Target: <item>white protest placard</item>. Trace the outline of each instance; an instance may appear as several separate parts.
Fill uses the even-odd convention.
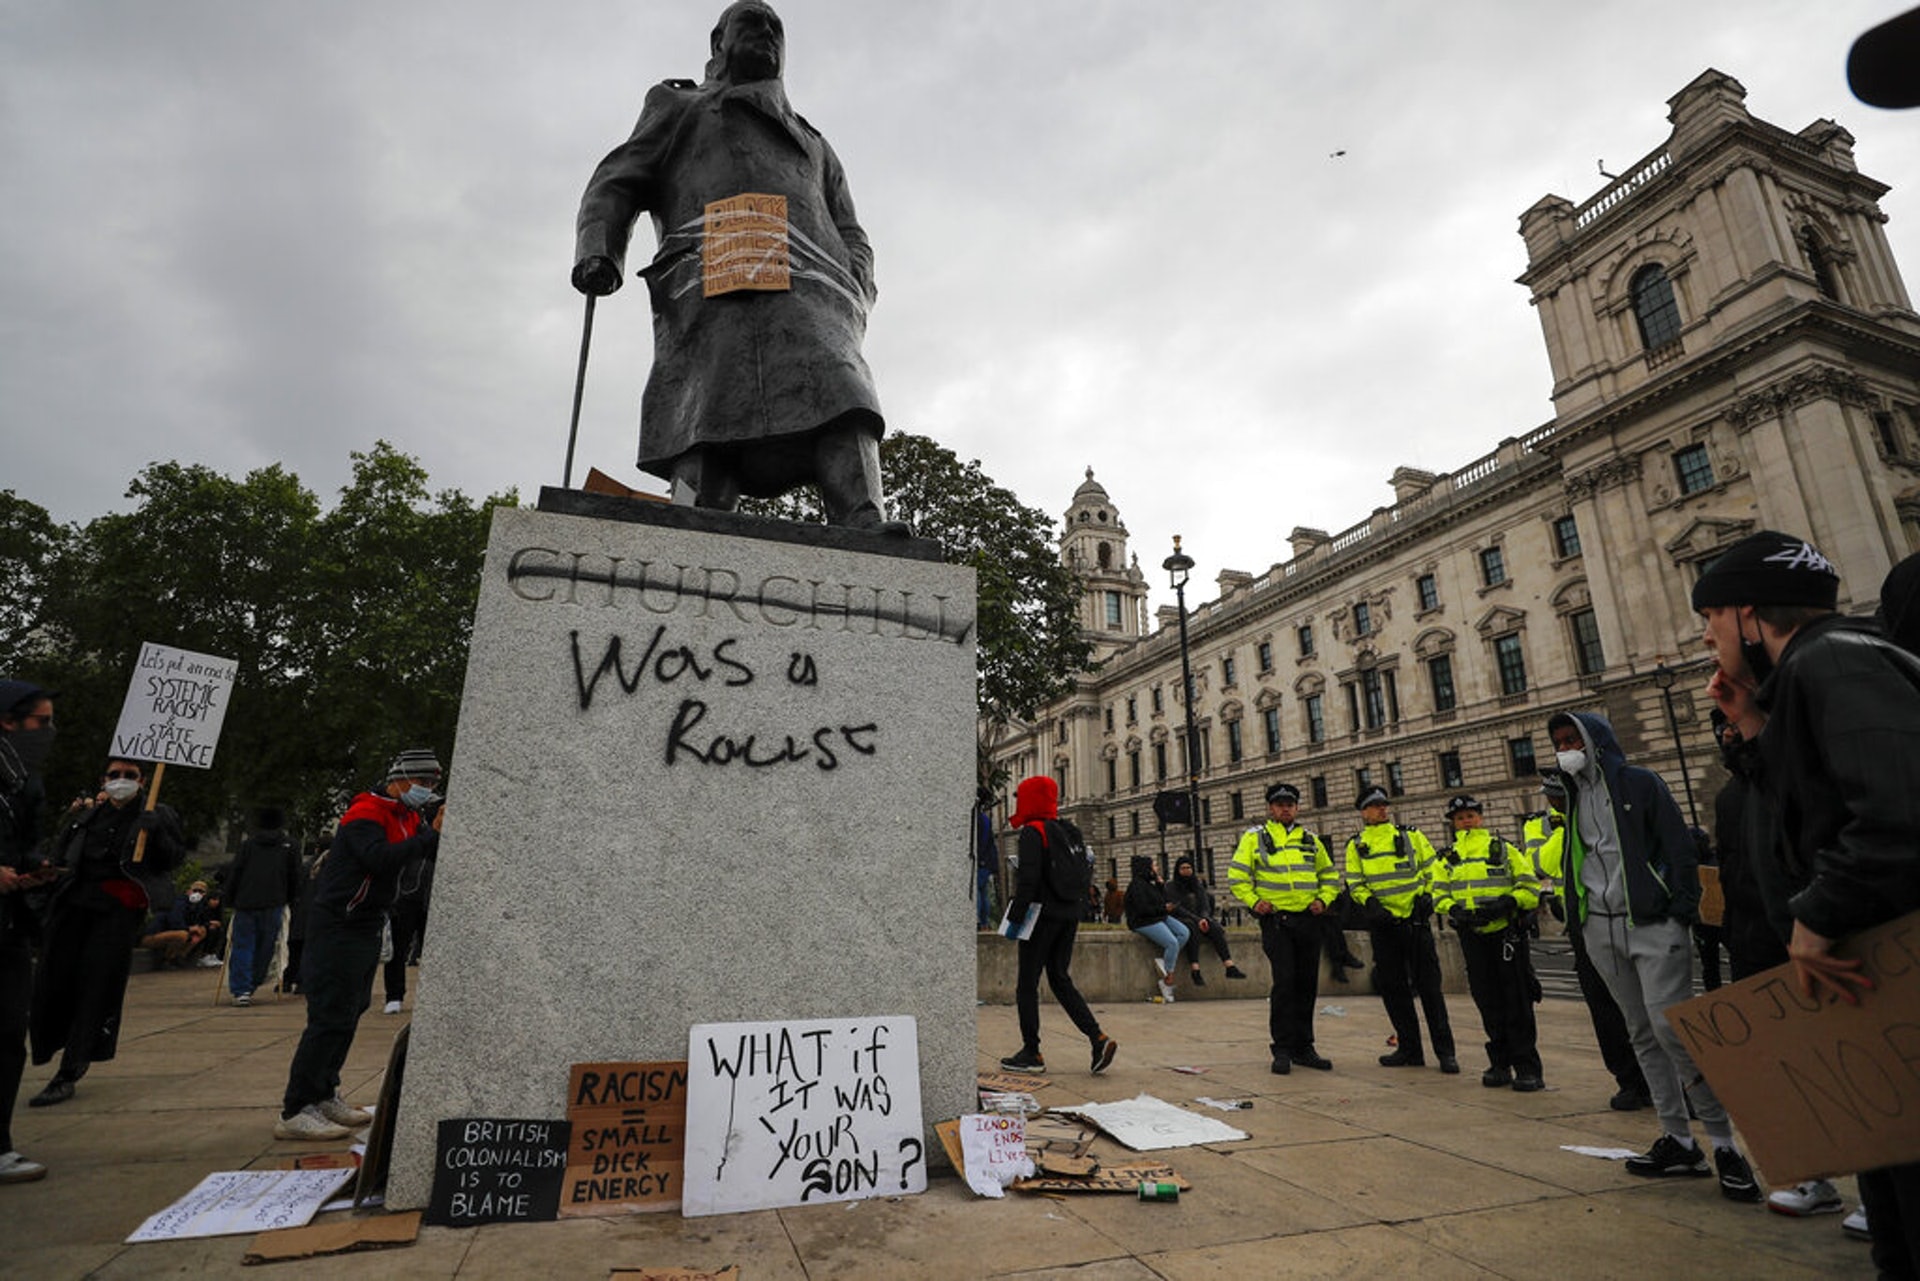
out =
[[[1248,1139],[1247,1134],[1212,1118],[1191,1112],[1147,1094],[1140,1094],[1133,1099],[1104,1104],[1094,1103],[1056,1108],[1052,1111],[1086,1120],[1136,1152]]]
[[[147,642],[143,646],[114,734],[109,755],[124,759],[210,769],[236,676],[236,661]]]
[[[686,1136],[681,1209],[687,1217],[925,1191],[926,1177],[915,1018],[900,1016],[695,1025],[689,1033]]]
[[[307,1225],[323,1204],[356,1173],[349,1169],[223,1172],[208,1175],[189,1194],[150,1217],[126,1241],[130,1243],[259,1232]]]
[[[1018,1179],[1032,1177],[1036,1172],[1026,1146],[1024,1118],[1016,1116],[969,1114],[959,1118],[963,1166],[967,1183],[979,1195],[991,1198],[1004,1197],[1004,1187]]]

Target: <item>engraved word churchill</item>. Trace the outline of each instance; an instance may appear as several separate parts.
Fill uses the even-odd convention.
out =
[[[972,633],[973,619],[950,617],[950,597],[883,586],[800,578],[782,573],[746,578],[724,566],[661,564],[599,553],[522,546],[507,560],[507,586],[521,600],[535,604],[588,605],[621,610],[636,606],[653,615],[684,613],[691,618],[728,617],[747,625],[872,635],[884,639],[965,643]]]

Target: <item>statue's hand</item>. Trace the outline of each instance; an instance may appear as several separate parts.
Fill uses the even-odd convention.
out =
[[[616,291],[621,285],[620,273],[612,261],[604,256],[589,256],[576,265],[572,274],[572,284],[581,293],[596,296],[606,296]]]

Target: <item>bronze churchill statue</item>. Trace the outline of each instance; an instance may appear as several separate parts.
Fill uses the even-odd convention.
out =
[[[742,495],[775,496],[809,482],[818,486],[829,523],[905,534],[905,526],[884,520],[878,446],[885,425],[861,347],[874,288],[871,246],[858,220],[842,166],[829,143],[789,105],[782,80],[785,46],[782,21],[765,0],[736,0],[714,26],[703,83],[670,79],[651,88],[631,137],[606,156],[589,181],[579,209],[573,286],[600,297],[620,288],[632,226],[641,212],[651,213],[658,251],[644,270],[653,312],[654,361],[642,402],[639,466],[674,483],[676,501],[731,511]]]

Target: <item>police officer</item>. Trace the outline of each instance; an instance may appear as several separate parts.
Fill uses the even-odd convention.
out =
[[[1332,1063],[1315,1052],[1312,1018],[1315,1006],[1322,934],[1319,917],[1339,893],[1340,883],[1324,843],[1297,822],[1299,791],[1291,784],[1277,783],[1266,789],[1269,821],[1242,834],[1227,878],[1231,893],[1254,913],[1261,927],[1262,945],[1272,971],[1269,1019],[1273,1074],[1288,1074],[1293,1063],[1320,1070],[1330,1070]]]
[[[1524,914],[1539,905],[1539,885],[1532,865],[1524,851],[1485,828],[1481,807],[1474,797],[1462,794],[1451,798],[1445,811],[1454,828],[1452,845],[1435,866],[1435,909],[1447,915],[1459,935],[1473,996],[1485,1026],[1490,1067],[1482,1076],[1483,1086],[1533,1092],[1544,1088],[1537,1046]]]
[[[1345,845],[1344,878],[1368,930],[1372,949],[1375,983],[1396,1036],[1396,1049],[1378,1060],[1383,1067],[1425,1066],[1420,1027],[1412,994],[1417,990],[1442,1073],[1458,1075],[1459,1067],[1442,987],[1442,977],[1430,920],[1433,913],[1432,879],[1436,853],[1422,832],[1391,822],[1387,792],[1376,786],[1363,791],[1356,803],[1365,826]]]

